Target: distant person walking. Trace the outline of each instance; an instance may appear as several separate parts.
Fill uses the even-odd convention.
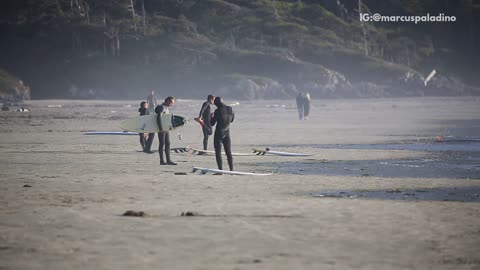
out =
[[[232,107],[225,105],[220,97],[216,97],[214,100],[214,103],[217,108],[215,111],[211,121],[212,126],[216,125],[214,136],[214,144],[216,160],[218,168],[221,170],[223,169],[222,159],[221,155],[222,149],[222,144],[223,144],[227,158],[230,170],[233,171],[233,160],[231,148],[230,129],[229,130],[230,125],[234,120],[234,113]]]
[[[147,97],[147,102],[149,106],[148,105],[150,114],[151,113],[154,113],[154,111],[157,105],[157,102],[155,96],[154,97],[155,92],[152,90],[150,94]]]
[[[297,111],[298,109],[299,120],[303,120],[304,116],[304,104],[305,100],[302,92],[299,92],[297,96],[296,97]]]
[[[198,118],[200,123],[204,123],[202,124],[203,138],[203,149],[207,151],[208,143],[208,139],[211,134],[212,136],[212,126],[211,122],[212,114],[211,105],[212,107],[215,98],[216,97],[212,95],[208,95],[206,100],[202,105]]]
[[[311,98],[309,92],[306,92],[304,96],[304,120],[308,120],[309,112],[310,114],[311,102]]]
[[[163,103],[155,108],[155,112],[157,115],[157,122],[159,126],[160,130],[158,133],[159,144],[159,148],[158,150],[160,158],[160,165],[178,165],[171,161],[170,154],[170,139],[168,130],[162,131],[162,127],[161,118],[162,114],[169,113],[169,108],[173,106],[175,102],[175,97],[170,96],[165,99],[164,103]],[[165,153],[166,161],[163,157],[163,151]]]

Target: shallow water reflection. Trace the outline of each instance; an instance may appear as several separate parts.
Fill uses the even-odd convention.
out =
[[[407,189],[402,190],[398,189],[390,190],[374,190],[356,191],[352,190],[348,191],[334,191],[316,192],[306,193],[311,196],[322,198],[359,198],[370,199],[393,200],[420,201],[447,201],[470,202],[480,202],[480,187],[453,187],[451,188],[429,188]]]
[[[346,149],[401,150],[419,151],[426,152],[426,155],[418,158],[374,160],[340,160],[330,161],[310,159],[297,159],[286,162],[279,162],[261,163],[264,165],[272,167],[277,173],[296,174],[348,175],[351,176],[369,176],[403,178],[407,177],[418,178],[450,178],[473,179],[480,179],[480,142],[475,139],[467,140],[463,139],[444,142],[384,144],[346,145],[302,145],[292,146],[282,145],[269,146],[273,149],[286,149],[294,147],[301,148],[307,148],[311,154],[313,147],[317,152],[323,149]]]

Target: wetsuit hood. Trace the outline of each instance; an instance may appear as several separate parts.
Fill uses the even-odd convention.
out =
[[[218,107],[224,106],[224,105],[223,101],[221,97],[216,97],[214,100],[214,105],[216,105]]]

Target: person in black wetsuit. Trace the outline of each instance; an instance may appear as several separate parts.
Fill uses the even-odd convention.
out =
[[[140,143],[142,147],[143,151],[143,152],[151,154],[154,153],[151,149],[152,144],[155,136],[155,133],[148,133],[148,137],[145,133],[139,133],[140,137]],[[148,115],[150,114],[149,109],[149,103],[144,101],[142,101],[140,105],[141,106],[138,111],[140,112],[140,116],[144,115]]]
[[[160,165],[178,165],[170,160],[170,144],[169,131],[167,131],[158,131],[159,147],[158,151],[160,158]],[[161,130],[162,126],[160,119],[162,114],[169,113],[169,107],[173,106],[175,102],[175,97],[170,96],[165,99],[164,103],[163,103],[155,108],[155,112],[157,115],[157,122]],[[164,147],[165,151],[166,163],[163,157]]]
[[[233,161],[231,149],[230,129],[230,125],[234,120],[234,113],[232,107],[225,105],[220,97],[215,97],[214,103],[217,107],[211,120],[212,126],[216,125],[214,136],[214,145],[217,165],[220,170],[223,169],[221,153],[222,148],[222,144],[223,144],[227,158],[230,170],[233,171]]]
[[[202,107],[199,114],[199,118],[202,122],[203,120],[204,125],[202,125],[203,137],[203,150],[207,150],[209,136],[212,135],[211,114],[211,105],[213,104],[215,97],[212,95],[208,95],[207,100],[202,105]]]
[[[143,100],[140,104],[140,106],[139,110],[140,116],[148,114],[148,103],[144,101]],[[140,141],[140,143],[142,147],[142,151],[145,151],[145,146],[146,134],[144,133],[139,133]]]

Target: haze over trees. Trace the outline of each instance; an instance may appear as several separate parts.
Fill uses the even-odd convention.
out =
[[[160,0],[5,0],[0,11],[0,25],[2,40],[0,44],[0,71],[12,75],[30,86],[32,98],[143,98],[151,89],[185,98],[203,98],[208,92],[240,99],[267,98],[292,98],[299,91],[309,90],[313,97],[359,97],[445,95],[479,95],[480,56],[477,51],[480,46],[480,2],[473,0],[350,0]],[[377,13],[384,15],[439,15],[456,16],[456,22],[426,22],[414,23],[360,22],[358,12]],[[434,68],[437,73],[425,87],[425,78]],[[2,82],[0,92],[7,92],[10,85]]]

